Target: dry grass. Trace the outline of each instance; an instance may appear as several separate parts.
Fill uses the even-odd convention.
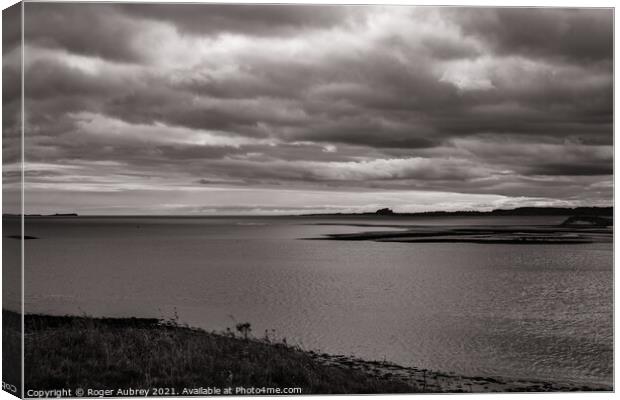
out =
[[[322,394],[403,393],[419,392],[418,388],[402,382],[385,379],[357,370],[325,365],[316,361],[311,354],[282,343],[274,343],[263,340],[249,340],[224,334],[217,334],[147,319],[99,319],[80,317],[54,317],[29,314],[26,318],[25,357],[25,379],[28,388],[47,389],[78,387],[101,389],[174,387],[179,391],[184,388],[207,387],[301,387],[304,394],[318,393]]]

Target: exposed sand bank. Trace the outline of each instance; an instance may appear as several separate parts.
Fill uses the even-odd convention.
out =
[[[392,227],[400,230],[363,232],[347,234],[329,234],[319,238],[313,238],[319,240],[369,241],[388,242],[431,243],[465,243],[498,244],[578,244],[601,242],[613,242],[613,228],[546,226],[484,226],[462,227],[436,226],[422,226],[410,227],[393,225]],[[371,225],[353,225],[362,227]]]

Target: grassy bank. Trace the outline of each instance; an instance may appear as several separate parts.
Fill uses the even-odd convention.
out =
[[[244,339],[242,334],[216,334],[160,322],[154,319],[101,319],[77,317],[56,317],[28,314],[25,319],[25,373],[26,389],[93,388],[176,388],[178,394],[183,388],[210,387],[300,387],[303,394],[320,393],[391,393],[418,392],[419,388],[411,384],[374,375],[342,366],[330,366],[320,362],[310,353],[284,344],[261,340]]]
[[[610,385],[589,385],[531,380],[509,379],[502,377],[469,377],[418,368],[401,366],[387,362],[361,360],[350,357],[305,351],[285,343],[262,339],[245,338],[248,326],[238,325],[238,332],[213,333],[181,326],[173,322],[163,322],[156,319],[65,317],[38,315],[26,315],[25,320],[25,373],[26,389],[51,390],[67,388],[124,389],[174,388],[176,395],[184,395],[183,389],[210,388],[301,388],[301,394],[359,394],[382,393],[449,392],[571,391],[612,390]],[[19,315],[3,310],[4,335],[18,329]]]
[[[21,365],[20,361],[22,356],[21,351],[21,316],[15,313],[3,311],[2,318],[2,381],[11,387],[5,389],[15,395],[19,395],[21,390]],[[11,389],[15,389],[14,393]]]

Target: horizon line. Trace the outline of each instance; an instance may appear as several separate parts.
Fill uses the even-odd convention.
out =
[[[613,205],[607,206],[582,206],[570,207],[548,206],[527,206],[512,208],[500,208],[489,210],[437,210],[406,212],[399,212],[393,211],[388,208],[389,212],[384,214],[379,213],[380,210],[384,210],[385,208],[374,211],[350,212],[303,213],[297,214],[225,214],[221,213],[209,214],[106,214],[83,214],[75,212],[67,213],[55,213],[51,214],[33,213],[24,214],[16,213],[3,213],[2,216],[23,217],[79,217],[83,216],[92,217],[293,217],[316,216],[419,216],[431,214],[456,214],[460,213],[483,214],[491,214],[497,212],[507,212],[521,210],[566,210],[589,209],[614,209]]]

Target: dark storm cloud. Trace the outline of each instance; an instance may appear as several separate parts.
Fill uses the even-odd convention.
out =
[[[197,129],[232,130],[250,136],[265,136],[265,132],[256,129],[258,124],[273,123],[277,124],[290,122],[293,117],[287,116],[284,102],[271,99],[257,100],[252,102],[246,101],[234,102],[223,100],[214,100],[197,107],[194,96],[185,92],[170,90],[164,87],[147,88],[140,92],[135,92],[114,96],[102,105],[103,112],[133,123],[152,123],[156,121],[166,122],[174,125]]]
[[[104,79],[94,79],[79,69],[68,66],[60,61],[50,60],[44,61],[35,61],[30,64],[28,69],[30,78],[25,89],[28,97],[38,100],[47,99],[54,99],[67,97],[90,96],[100,96],[112,93],[116,89],[110,85],[111,82]],[[50,82],[54,83],[52,86]]]
[[[13,51],[21,42],[21,4],[17,4],[2,11],[2,17],[3,21],[2,40],[3,54]]]
[[[330,28],[340,26],[350,18],[363,17],[364,13],[360,7],[336,6],[290,5],[235,5],[197,4],[190,6],[181,7],[171,4],[153,4],[148,7],[138,4],[127,4],[118,6],[133,17],[151,19],[171,23],[181,34],[208,35],[219,35],[225,33],[231,33],[262,36],[270,36],[296,33],[300,30],[324,28]]]
[[[21,104],[20,97],[22,80],[21,79],[21,5],[17,4],[2,11],[2,44],[3,50],[2,67],[2,152],[4,165],[10,165],[19,161],[21,156],[21,148],[20,144],[21,134]],[[3,180],[4,184],[17,182],[19,177],[5,175],[3,167]],[[13,211],[15,204],[8,204],[4,206],[9,206]]]
[[[611,62],[613,51],[613,37],[610,33],[613,29],[613,13],[608,9],[568,9],[540,8],[535,10],[528,8],[499,8],[493,9],[476,8],[472,9],[459,9],[454,12],[454,16],[461,26],[464,33],[474,35],[492,46],[494,51],[500,54],[520,54],[526,56],[549,58],[557,58],[569,61],[589,62],[606,61]]]
[[[25,5],[25,40],[34,45],[60,49],[77,54],[100,57],[117,61],[135,62],[141,59],[140,55],[132,45],[131,39],[139,27],[130,19],[116,12],[114,8],[106,5],[79,3],[33,3]]]
[[[285,187],[297,190],[392,190],[405,193],[446,192],[490,196],[528,197],[523,204],[537,197],[551,202],[608,201],[611,197],[613,100],[612,15],[611,10],[372,7],[359,6],[92,4],[28,3],[26,21],[26,104],[28,111],[28,159],[58,173],[50,175],[32,173],[33,182],[44,185],[67,173],[67,188],[85,178],[93,188],[113,191],[112,182],[101,175],[103,162],[107,173],[125,180],[122,187],[161,191],[179,186],[205,191],[219,186],[246,188]],[[19,70],[14,65],[5,64],[6,77]],[[61,165],[79,163],[79,169],[62,169]],[[126,169],[140,172],[127,178]],[[593,186],[587,195],[580,188]]]
[[[601,175],[609,175],[613,174],[613,165],[608,162],[604,163],[569,164],[541,164],[530,170],[531,173],[539,175],[567,175],[578,176]]]

